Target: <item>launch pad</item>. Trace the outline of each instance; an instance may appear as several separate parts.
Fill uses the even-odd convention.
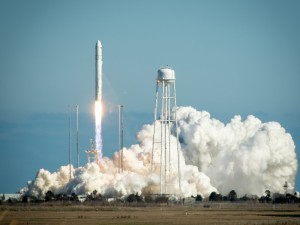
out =
[[[90,142],[91,149],[84,151],[87,153],[88,157],[88,163],[93,163],[93,162],[97,164],[98,166],[99,164],[99,152],[96,148],[95,150],[94,141],[95,140],[91,139]]]

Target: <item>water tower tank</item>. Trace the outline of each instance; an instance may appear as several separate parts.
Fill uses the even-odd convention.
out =
[[[173,82],[175,79],[175,71],[173,69],[166,67],[167,68],[162,68],[158,70],[157,80],[160,81],[169,82]]]

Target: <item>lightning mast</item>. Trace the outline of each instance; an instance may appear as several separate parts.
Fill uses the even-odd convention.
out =
[[[79,131],[78,127],[79,129],[78,124],[78,113],[79,107],[80,106],[76,105],[76,139],[77,155],[77,168],[79,168]]]
[[[118,105],[118,134],[119,150],[119,172],[123,172],[123,105]]]
[[[69,177],[70,181],[72,177],[71,170],[71,108],[69,105],[69,113],[68,117],[70,118],[68,118],[69,124]]]

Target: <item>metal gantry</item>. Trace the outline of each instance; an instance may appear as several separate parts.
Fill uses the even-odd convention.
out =
[[[93,163],[93,162],[97,164],[98,166],[99,164],[99,152],[96,148],[95,150],[95,144],[93,139],[90,139],[90,149],[85,151],[87,153],[88,157],[88,163]]]

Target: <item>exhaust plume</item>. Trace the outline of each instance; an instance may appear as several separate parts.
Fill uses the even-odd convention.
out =
[[[262,123],[259,119],[253,116],[249,116],[243,121],[240,116],[235,116],[228,125],[210,117],[209,112],[199,111],[191,107],[177,107],[177,113],[179,136],[179,146],[180,150],[182,197],[199,194],[207,198],[213,190],[225,195],[234,189],[239,195],[250,194],[263,195],[266,190],[283,193],[283,184],[287,181],[292,190],[294,186],[297,169],[297,161],[294,143],[290,134],[286,133],[279,123],[275,122]],[[37,197],[43,197],[48,190],[57,193],[72,193],[81,194],[90,193],[95,190],[107,197],[120,197],[137,192],[141,194],[151,193],[158,194],[160,185],[159,174],[151,171],[151,160],[153,129],[153,125],[144,125],[137,135],[138,144],[133,145],[129,148],[124,148],[123,157],[123,172],[118,174],[119,156],[117,151],[111,159],[105,157],[101,160],[99,165],[92,163],[76,169],[72,167],[72,179],[69,181],[69,166],[63,166],[53,173],[43,169],[39,170],[34,181],[30,182],[22,191]],[[168,183],[168,193],[173,194],[178,193],[178,175],[172,174]],[[177,162],[177,156],[174,152],[171,161]]]
[[[95,101],[95,146],[96,144],[95,148],[98,152],[98,157],[101,161],[102,157],[102,105],[101,101]]]

